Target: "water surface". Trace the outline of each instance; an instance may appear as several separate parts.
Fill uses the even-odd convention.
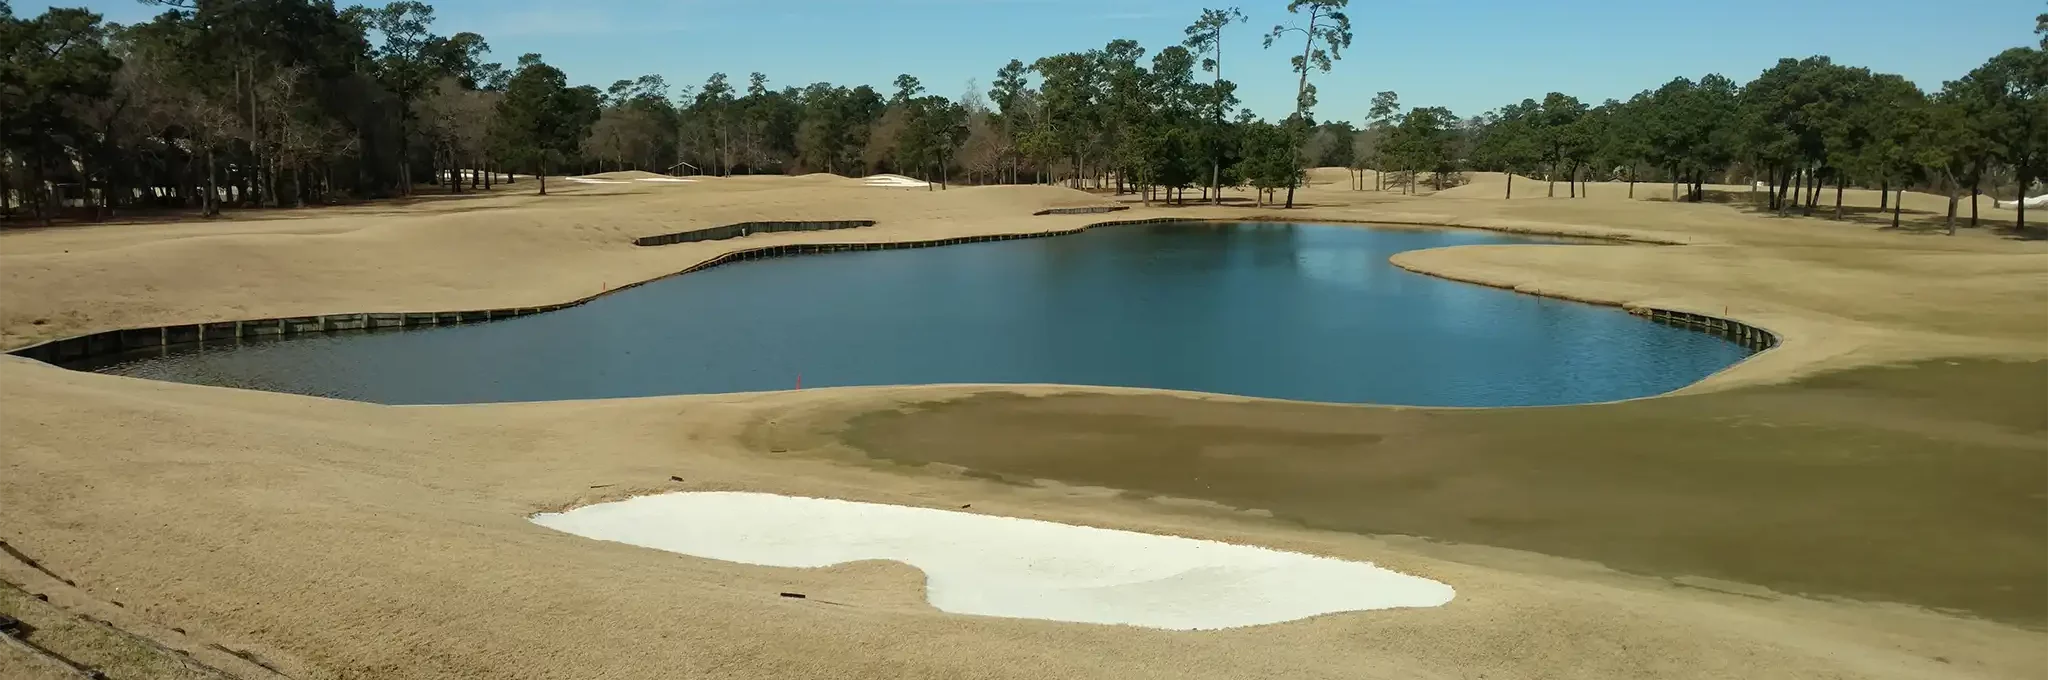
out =
[[[1163,388],[1318,401],[1451,406],[1549,405],[1643,397],[1682,387],[1746,357],[1747,349],[1711,336],[1651,323],[1613,308],[1558,301],[1404,272],[1387,262],[1394,252],[1456,245],[1526,243],[1536,239],[1487,232],[1251,223],[1167,223],[1098,229],[1074,235],[921,249],[838,253],[741,262],[620,291],[581,306],[534,316],[463,326],[292,336],[133,357],[99,370],[132,376],[400,404],[526,401],[731,392],[831,386],[939,383],[1055,383]]]

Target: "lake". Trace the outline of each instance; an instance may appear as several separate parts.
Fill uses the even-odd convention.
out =
[[[473,325],[305,335],[149,351],[94,367],[111,374],[399,404],[529,401],[776,390],[798,387],[944,383],[1052,383],[1160,388],[1315,401],[1442,406],[1531,406],[1603,401],[1653,395],[1683,387],[1747,357],[1751,350],[1714,336],[1649,322],[1619,309],[1548,299],[1405,272],[1387,262],[1397,252],[1459,245],[1545,242],[1492,232],[1268,223],[1165,223],[1108,227],[1072,235],[916,249],[832,253],[740,262],[630,288],[560,311]]]

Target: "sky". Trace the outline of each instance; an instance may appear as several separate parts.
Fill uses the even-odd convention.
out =
[[[2036,45],[2034,17],[2048,8],[2042,0],[1632,0],[1462,0],[1450,3],[1357,1],[1350,8],[1355,40],[1329,74],[1311,74],[1319,90],[1318,120],[1360,120],[1376,91],[1395,90],[1404,106],[1444,106],[1464,117],[1555,90],[1592,102],[1626,97],[1676,78],[1718,73],[1744,83],[1782,57],[1831,56],[1836,62],[1899,74],[1932,91],[2009,47]],[[749,72],[763,72],[775,88],[825,81],[846,85],[869,84],[885,92],[898,73],[918,76],[929,93],[961,97],[972,83],[984,93],[996,70],[1008,61],[1099,48],[1115,38],[1135,39],[1152,53],[1179,42],[1203,6],[1228,6],[1224,0],[433,0],[436,33],[480,32],[493,48],[492,60],[509,64],[525,53],[537,52],[579,84],[605,85],[646,74],[661,74],[678,91],[720,71],[742,86]],[[1233,0],[1250,20],[1226,30],[1223,68],[1247,106],[1270,119],[1290,113],[1295,82],[1287,58],[1302,48],[1298,36],[1264,50],[1261,37],[1277,24],[1294,24],[1283,0]],[[162,10],[134,0],[15,1],[16,15],[36,15],[49,5],[86,7],[117,23],[143,21]]]

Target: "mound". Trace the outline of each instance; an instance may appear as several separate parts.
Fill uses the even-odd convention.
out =
[[[1342,187],[1349,186],[1356,171],[1341,167],[1317,167],[1308,169],[1305,173],[1306,179],[1306,184],[1310,186],[1332,184]]]

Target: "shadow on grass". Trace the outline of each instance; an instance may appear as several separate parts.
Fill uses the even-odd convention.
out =
[[[379,216],[419,213],[421,208],[433,208],[454,203],[465,203],[481,199],[534,194],[537,184],[522,182],[509,188],[501,184],[488,191],[466,189],[461,194],[443,193],[444,188],[428,186],[410,196],[338,200],[295,207],[247,207],[223,205],[220,214],[211,218],[205,216],[201,208],[144,206],[123,207],[111,214],[96,217],[89,208],[65,208],[47,225],[28,215],[16,213],[0,221],[0,232],[29,232],[46,229],[120,225],[155,225],[220,221],[284,221],[348,215]],[[438,214],[456,214],[514,207],[518,204],[472,204],[434,211]]]
[[[1955,360],[1844,371],[1789,384],[1619,403],[1536,409],[1378,409],[1278,402],[1235,403],[1137,395],[1018,396],[995,393],[789,429],[824,432],[877,459],[918,466],[943,462],[1007,479],[1042,479],[1261,510],[1305,526],[1366,534],[1397,534],[1518,549],[1600,562],[1616,569],[1665,577],[1695,576],[1763,586],[1776,591],[1908,603],[2040,628],[2048,625],[2048,467],[2048,364]]]
[[[1823,202],[1810,210],[1802,204],[1781,211],[1770,209],[1765,192],[1752,193],[1747,192],[1709,189],[1702,192],[1701,200],[1695,201],[1683,198],[1676,202],[1726,205],[1747,214],[1765,217],[1815,219],[1876,226],[1880,231],[1917,234],[1944,235],[1948,234],[1950,217],[1944,212],[1909,209],[1897,209],[1898,225],[1893,225],[1894,209],[1890,207],[1842,205],[1837,220],[1837,208],[1827,201],[1828,193],[1823,191]],[[1958,213],[1953,219],[1957,231],[1989,228],[1995,233],[2012,240],[2048,240],[2048,227],[2029,225],[2023,229],[2004,220],[1993,221],[1985,219],[1981,212],[1973,225],[1968,214],[1969,200],[1965,198],[1957,204]],[[1673,202],[1663,196],[1653,196],[1646,199],[1651,202]]]

